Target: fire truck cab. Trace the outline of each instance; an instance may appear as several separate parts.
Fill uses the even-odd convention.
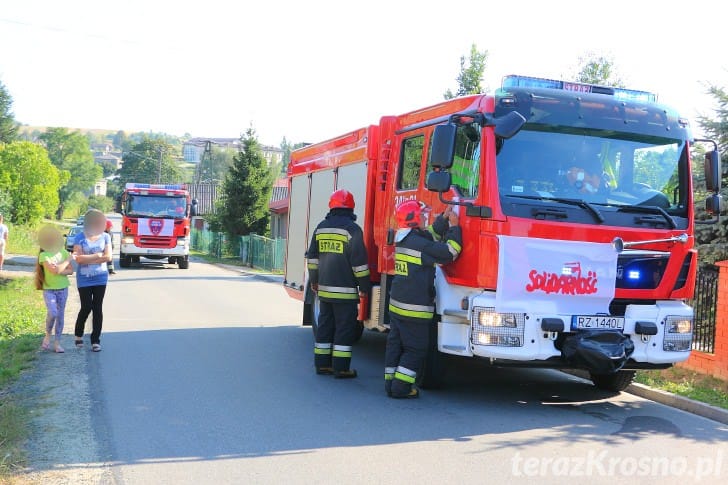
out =
[[[685,302],[692,297],[697,269],[690,148],[694,142],[687,121],[649,92],[521,76],[507,76],[495,94],[466,96],[398,116],[383,116],[377,124],[293,152],[288,172],[290,184],[289,227],[284,286],[290,295],[304,300],[303,324],[315,324],[316,295],[308,289],[304,253],[313,230],[326,213],[326,200],[334,189],[347,189],[355,195],[357,220],[363,229],[374,289],[361,318],[363,327],[384,331],[388,328],[388,289],[394,274],[395,207],[404,200],[415,199],[426,203],[432,218],[450,204],[458,212],[463,233],[463,250],[455,263],[438,268],[435,282],[437,318],[431,329],[431,346],[420,385],[437,385],[442,354],[488,359],[494,365],[588,369],[596,386],[619,391],[630,383],[636,369],[661,369],[688,358],[693,334],[693,309]],[[718,215],[723,207],[720,197],[720,158],[716,148],[705,155],[706,184],[713,193],[705,203],[709,213]]]
[[[185,185],[127,183],[120,199],[120,211],[122,215],[122,222],[120,256],[120,266],[124,268],[130,266],[132,262],[138,263],[142,257],[154,260],[166,260],[171,264],[177,264],[180,269],[187,269],[189,265],[190,233],[190,218],[196,214],[196,203],[190,199],[190,195]]]

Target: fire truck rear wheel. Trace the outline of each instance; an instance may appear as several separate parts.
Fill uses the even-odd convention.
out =
[[[188,269],[189,267],[189,259],[185,257],[177,257],[177,262],[179,269]]]
[[[614,392],[619,392],[625,390],[632,382],[635,376],[635,371],[626,370],[622,370],[612,374],[596,374],[590,373],[590,377],[593,383],[598,389]]]
[[[437,343],[438,339],[437,332],[437,322],[435,321],[430,326],[430,330],[428,351],[421,370],[417,378],[416,384],[423,389],[433,389],[440,388],[444,384],[445,364],[445,357],[437,348]]]

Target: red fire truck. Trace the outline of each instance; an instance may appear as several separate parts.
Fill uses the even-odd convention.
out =
[[[386,331],[388,327],[388,292],[394,273],[395,206],[411,198],[425,203],[433,217],[451,204],[460,216],[464,244],[460,257],[452,264],[438,268],[435,282],[437,318],[431,329],[431,347],[419,385],[436,386],[441,377],[445,354],[488,359],[493,365],[588,369],[596,387],[620,391],[630,383],[636,369],[664,369],[689,357],[693,332],[693,309],[685,302],[693,296],[697,268],[690,149],[694,141],[687,121],[648,92],[520,76],[507,76],[495,94],[462,97],[398,116],[383,116],[377,124],[293,152],[288,172],[290,186],[289,223],[284,286],[289,294],[304,301],[303,324],[316,324],[317,298],[307,285],[305,251],[313,229],[327,212],[327,199],[334,189],[347,189],[355,195],[358,220],[364,230],[374,291],[359,313],[364,328]],[[714,143],[705,160],[706,186],[713,193],[705,203],[711,215],[720,215],[720,158]]]
[[[196,202],[190,200],[190,195],[185,185],[127,183],[120,199],[120,210],[122,217],[120,260],[120,267],[129,267],[132,262],[138,263],[142,257],[155,260],[166,260],[170,264],[177,264],[180,269],[187,269],[189,265],[190,231],[190,217],[194,216],[196,211]]]

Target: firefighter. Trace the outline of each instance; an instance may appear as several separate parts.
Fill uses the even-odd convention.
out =
[[[416,398],[420,395],[414,384],[427,352],[430,328],[434,323],[435,307],[435,264],[445,264],[454,261],[461,251],[462,238],[457,215],[449,208],[435,220],[431,226],[427,226],[423,213],[424,205],[414,199],[401,203],[396,210],[398,229],[395,238],[395,275],[391,286],[389,306],[390,330],[387,340],[385,359],[385,390],[391,398]]]
[[[330,211],[322,222],[316,228],[307,253],[310,285],[313,291],[317,292],[320,303],[320,309],[315,336],[315,362],[316,374],[333,375],[337,378],[353,378],[357,376],[356,370],[350,369],[352,346],[357,336],[357,305],[360,297],[365,297],[371,290],[370,272],[367,264],[368,258],[360,226],[355,222],[356,218],[354,211],[355,203],[353,195],[345,190],[337,190],[331,195],[329,203]]]

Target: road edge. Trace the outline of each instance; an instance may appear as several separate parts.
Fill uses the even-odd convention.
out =
[[[200,263],[212,265],[230,271],[254,278],[261,281],[272,283],[283,283],[283,275],[278,275],[271,273],[263,273],[256,271],[249,270],[244,267],[222,263],[207,261],[203,259],[195,258],[191,260],[196,263]]]
[[[624,392],[693,414],[725,424],[728,424],[728,410],[715,406],[662,390],[638,383],[632,383],[626,388]],[[579,378],[591,384],[587,371],[564,369],[560,371]]]

